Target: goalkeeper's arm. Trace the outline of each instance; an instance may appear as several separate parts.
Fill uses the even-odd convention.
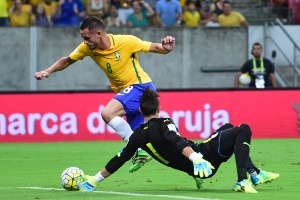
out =
[[[94,176],[85,175],[85,181],[79,185],[80,191],[87,192],[93,191],[98,186],[99,182],[100,182],[112,174],[116,171],[127,161],[133,156],[137,148],[133,145],[130,145],[130,141],[124,149],[123,149],[122,153],[117,155],[109,161],[105,167]]]
[[[95,176],[95,180],[99,183],[100,182],[112,174],[105,169],[107,168],[103,168],[102,170],[98,172]]]
[[[96,189],[96,188],[99,184],[99,182],[100,182],[110,175],[112,173],[110,173],[104,168],[94,176],[85,175],[84,180],[85,178],[85,181],[79,184],[79,190],[83,192],[90,192]]]
[[[189,158],[189,157],[193,152],[194,154],[194,150],[189,146],[188,146],[184,148],[183,147],[182,154],[188,158]]]

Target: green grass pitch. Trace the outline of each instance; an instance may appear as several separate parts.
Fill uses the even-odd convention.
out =
[[[134,173],[127,172],[132,162],[127,162],[120,170],[107,179],[100,183],[95,192],[89,193],[71,192],[63,190],[59,179],[62,171],[66,168],[72,166],[76,166],[80,168],[87,174],[93,175],[100,169],[124,146],[124,142],[119,141],[115,142],[70,142],[48,143],[0,143],[0,170],[1,174],[0,189],[0,199],[20,199],[24,200],[29,199],[33,200],[38,199],[88,199],[131,200],[144,199],[148,200],[169,199],[198,199],[202,200],[215,199],[233,200],[237,199],[248,200],[260,200],[277,199],[291,200],[300,198],[300,139],[258,139],[252,140],[251,147],[251,153],[252,159],[258,167],[268,171],[273,171],[280,174],[279,178],[271,183],[262,185],[255,187],[259,193],[253,194],[236,193],[231,190],[236,181],[236,172],[234,158],[232,158],[221,166],[218,172],[213,178],[205,180],[203,189],[199,190],[197,189],[193,179],[182,172],[171,169],[160,164],[154,160],[148,163],[138,171]]]

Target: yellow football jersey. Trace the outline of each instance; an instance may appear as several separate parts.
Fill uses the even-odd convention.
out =
[[[57,2],[52,1],[50,5],[49,5],[45,3],[43,3],[44,8],[47,16],[50,18],[51,18],[51,17],[54,13],[56,10],[57,6]]]
[[[22,12],[18,15],[14,14],[16,13],[11,13],[9,17],[10,21],[10,26],[15,27],[24,26],[28,26],[32,25],[30,23],[30,18],[28,14],[29,13],[23,12]]]
[[[185,11],[183,17],[184,23],[185,21],[185,26],[190,27],[198,27],[201,20],[201,17],[198,11],[193,12],[187,11]]]
[[[237,12],[233,12],[233,11],[227,16],[223,14],[219,15],[218,18],[218,22],[219,22],[221,26],[226,26],[230,27],[228,26],[236,27],[241,25],[241,22],[245,21],[245,20],[244,16],[241,13]]]
[[[33,5],[31,6],[36,6],[41,3],[42,3],[42,0],[29,0],[29,4]]]
[[[147,73],[142,69],[138,60],[137,52],[149,52],[151,44],[151,42],[144,41],[132,35],[118,35],[108,34],[111,42],[111,47],[106,50],[95,49],[92,52],[86,44],[82,43],[68,56],[75,61],[83,59],[86,56],[90,56],[104,72],[107,76],[110,82],[111,87],[113,91],[118,92],[133,84],[140,84],[144,83],[151,82],[151,80]]]
[[[8,2],[5,0],[1,0],[0,3],[0,18],[7,18],[8,16]]]

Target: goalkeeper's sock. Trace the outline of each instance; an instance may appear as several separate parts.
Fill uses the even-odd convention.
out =
[[[131,136],[133,132],[131,128],[127,122],[121,117],[119,116],[115,116],[108,124],[109,126],[113,128],[120,137],[126,142],[130,141],[129,140],[130,135]]]
[[[95,179],[98,183],[105,179],[106,178],[102,176],[101,172],[98,172],[94,177]]]
[[[238,174],[238,182],[243,181],[241,180],[247,179],[247,169],[249,157],[250,147],[251,135],[252,133],[250,127],[247,125],[242,124],[238,126],[238,134],[236,138],[234,150],[235,157],[237,170]]]
[[[236,165],[237,169],[238,181],[239,182],[245,179],[247,179],[247,167],[246,169],[247,163],[247,159],[244,159],[250,156],[249,155],[249,147],[248,150],[246,146],[247,145],[244,145],[246,148],[241,148],[237,146],[236,146],[234,151],[235,155]]]
[[[253,176],[255,176],[259,174],[260,172],[260,171],[253,163],[250,157],[251,156],[249,156],[247,168],[248,173]]]
[[[255,176],[259,174],[260,173],[256,173],[258,172],[254,169],[252,167],[251,169],[247,169],[247,171],[251,176]]]

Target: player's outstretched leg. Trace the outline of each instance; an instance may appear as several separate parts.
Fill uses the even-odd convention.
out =
[[[248,179],[244,179],[244,180],[238,182],[233,186],[232,190],[236,192],[252,193],[257,193],[257,191],[253,188],[252,184]]]
[[[129,172],[134,172],[141,168],[145,163],[150,161],[152,158],[146,151],[142,150],[138,150],[136,153],[136,154],[132,159],[132,161],[133,165],[129,168]]]
[[[250,175],[252,183],[257,186],[258,185],[262,184],[263,183],[267,183],[272,181],[278,178],[279,176],[279,174],[265,171],[261,170],[260,170],[259,174],[255,175]]]

